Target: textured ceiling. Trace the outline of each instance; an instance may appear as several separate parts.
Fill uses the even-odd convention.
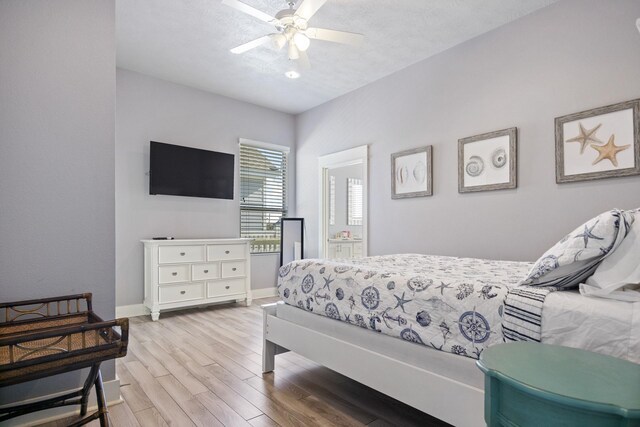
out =
[[[263,46],[241,55],[231,54],[229,49],[274,31],[272,26],[222,4],[220,0],[117,0],[117,65],[123,68],[290,113],[299,113],[367,84],[556,1],[550,0],[329,0],[310,21],[311,26],[363,33],[366,40],[360,48],[314,40],[307,51],[313,68],[303,71],[301,79],[290,80],[283,73],[291,68],[285,49],[278,52]],[[272,15],[287,6],[285,0],[242,0],[248,4]]]

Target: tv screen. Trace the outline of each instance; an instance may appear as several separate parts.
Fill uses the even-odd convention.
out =
[[[151,141],[150,146],[150,194],[155,195],[159,194],[224,199],[233,199],[234,187],[234,156],[235,155]]]

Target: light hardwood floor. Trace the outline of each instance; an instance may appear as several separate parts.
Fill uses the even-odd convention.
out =
[[[276,371],[268,374],[261,373],[262,317],[260,304],[271,303],[273,299],[255,300],[251,307],[230,304],[164,313],[158,322],[151,322],[148,316],[130,318],[129,354],[116,362],[124,403],[110,407],[110,418],[114,427],[163,426],[364,426],[446,426],[446,424],[292,352],[276,356]],[[49,427],[65,426],[72,418],[42,425]],[[99,427],[97,420],[88,426]]]

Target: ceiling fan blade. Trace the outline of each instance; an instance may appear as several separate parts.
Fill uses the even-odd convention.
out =
[[[313,39],[328,41],[356,46],[360,46],[364,40],[364,36],[361,34],[341,31],[319,28],[308,28],[305,32],[306,36]]]
[[[231,52],[235,54],[240,54],[262,45],[266,43],[271,41],[271,36],[267,35],[254,40],[231,49]]]
[[[298,65],[301,69],[310,69],[311,65],[307,54],[306,51],[299,51],[299,57],[297,61]]]
[[[265,22],[273,24],[279,22],[276,18],[237,0],[223,0],[222,3],[254,17]]]
[[[308,21],[326,2],[328,0],[303,0],[299,7],[296,10],[295,14],[304,19]]]

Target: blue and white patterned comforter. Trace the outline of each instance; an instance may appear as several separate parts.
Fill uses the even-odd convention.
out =
[[[314,313],[451,353],[477,358],[485,348],[502,341],[501,325],[504,301],[509,289],[516,287],[531,267],[532,263],[488,260],[412,254],[403,254],[352,259],[330,260],[316,259],[295,261],[280,268],[278,284],[279,296],[286,303]]]

